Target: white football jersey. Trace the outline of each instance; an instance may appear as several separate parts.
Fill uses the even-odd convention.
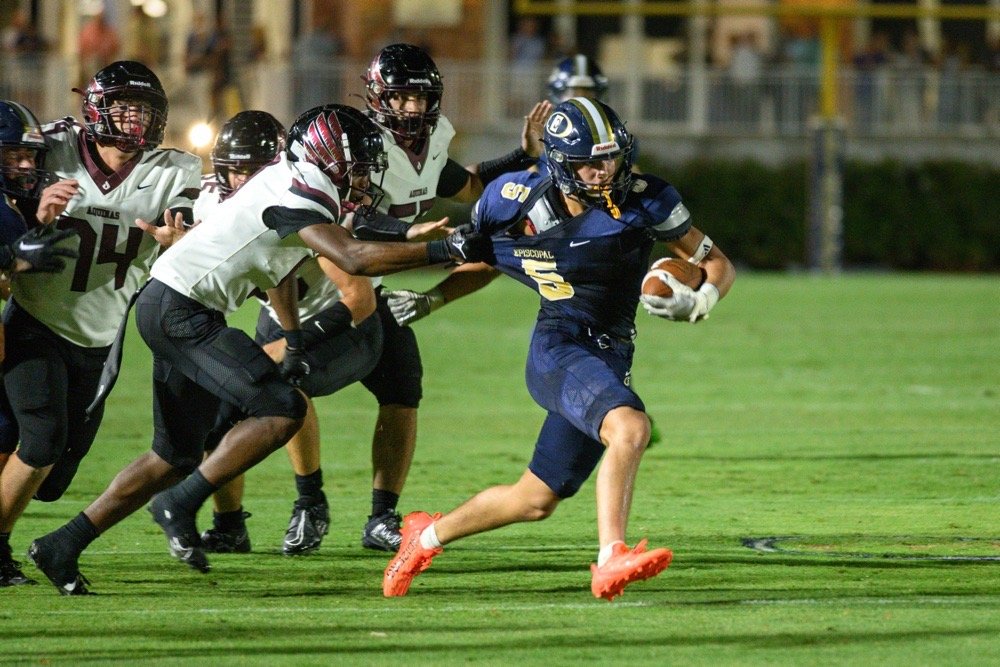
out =
[[[305,321],[337,303],[342,297],[341,292],[322,270],[316,257],[308,259],[297,269],[299,288],[298,310],[300,321]],[[202,177],[202,189],[194,207],[194,219],[212,224],[218,219],[212,215],[221,204],[221,192],[214,174],[209,174]],[[277,315],[266,299],[261,299],[271,318],[280,324]],[[255,294],[260,298],[262,294]]]
[[[289,162],[284,152],[278,161],[257,172],[238,190],[219,204],[201,224],[195,227],[164,253],[154,266],[151,275],[180,293],[206,306],[228,314],[238,309],[249,296],[273,288],[305,259],[316,256],[295,232],[282,237],[263,222],[264,211],[274,206],[315,212],[335,223],[340,223],[339,195],[331,181],[314,165],[304,162]]]
[[[167,208],[191,207],[198,191],[202,162],[194,155],[174,149],[157,149],[141,152],[116,173],[109,176],[95,162],[85,144],[85,129],[70,117],[47,125],[42,129],[49,149],[44,167],[62,179],[77,179],[79,190],[55,224],[62,229],[75,229],[79,236],[66,240],[63,245],[79,250],[79,259],[67,259],[65,270],[59,273],[20,273],[15,276],[12,287],[14,299],[30,314],[66,340],[83,347],[103,347],[112,343],[131,296],[145,281],[159,244],[134,224],[136,217],[156,224]]]
[[[380,203],[379,210],[401,220],[412,223],[430,210],[434,203],[439,180],[448,158],[448,148],[456,132],[448,119],[441,115],[433,132],[425,143],[421,154],[414,155],[398,145],[391,133],[383,131],[382,136],[388,160],[388,166],[381,183],[385,196]]]
[[[455,134],[453,126],[446,117],[440,116],[437,125],[425,143],[421,154],[415,155],[398,145],[391,132],[383,131],[382,136],[387,156],[388,166],[382,177],[381,186],[385,194],[379,205],[378,210],[405,222],[412,223],[423,216],[433,207],[441,174],[448,160],[448,149]],[[381,277],[372,280],[375,285],[381,284]]]

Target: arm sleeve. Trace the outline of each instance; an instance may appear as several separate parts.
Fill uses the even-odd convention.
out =
[[[450,198],[456,195],[465,187],[472,175],[464,166],[449,158],[446,163],[437,185],[436,194],[439,197]]]
[[[263,211],[262,220],[267,227],[277,232],[280,238],[284,238],[292,234],[297,233],[303,228],[318,224],[332,224],[329,218],[315,211],[304,209],[289,208],[280,206],[271,206]]]
[[[361,240],[372,241],[406,241],[406,235],[409,225],[405,222],[393,217],[377,211],[372,211],[364,215],[356,215],[353,222],[353,229],[355,237]]]

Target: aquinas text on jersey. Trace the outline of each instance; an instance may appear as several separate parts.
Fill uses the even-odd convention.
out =
[[[91,206],[87,206],[87,214],[97,217],[118,220],[120,217],[120,212],[102,208]]]

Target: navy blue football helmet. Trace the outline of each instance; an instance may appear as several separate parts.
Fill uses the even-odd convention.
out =
[[[99,70],[91,80],[85,90],[72,89],[83,96],[82,109],[83,121],[88,133],[98,144],[115,147],[124,152],[131,152],[155,148],[163,141],[169,106],[163,87],[156,74],[142,63],[126,60],[115,62]],[[132,123],[124,117],[116,102],[126,101],[141,105],[141,117]]]
[[[371,181],[387,169],[387,159],[381,133],[377,125],[361,111],[346,105],[328,104],[305,111],[295,120],[288,133],[288,155],[291,160],[309,162],[316,165],[324,172],[343,195],[355,202],[366,196],[373,200],[379,198],[378,190]],[[357,176],[368,173],[370,180],[369,188],[362,190],[352,187],[352,176]],[[370,206],[376,206],[378,201],[374,201]]]
[[[429,55],[417,46],[402,43],[386,46],[376,55],[364,77],[366,89],[366,104],[370,115],[376,124],[392,134],[397,140],[409,140],[418,141],[427,137],[435,128],[441,113],[441,101],[443,90],[442,77],[435,63]],[[423,114],[410,114],[391,108],[390,97],[395,93],[421,93],[427,95],[427,107]]]
[[[575,97],[557,105],[545,123],[543,141],[552,179],[562,193],[589,204],[603,207],[615,214],[629,192],[632,184],[632,168],[634,161],[634,140],[614,110],[604,103],[587,98]],[[575,172],[581,164],[615,159],[617,167],[611,182],[605,186],[595,186],[584,183]]]
[[[14,198],[38,198],[41,190],[48,180],[48,173],[43,169],[45,157],[48,151],[37,119],[27,107],[12,101],[0,101],[0,171],[0,191]],[[16,164],[15,152],[20,154],[26,151],[33,151],[34,167],[21,167]]]
[[[608,90],[608,80],[594,60],[583,54],[577,54],[565,58],[558,62],[551,72],[548,81],[548,87],[551,101],[557,104],[579,93],[580,89],[592,92],[590,96],[596,99],[602,99]]]
[[[228,177],[230,169],[243,170],[249,173],[255,172],[273,160],[285,147],[286,131],[279,121],[268,112],[256,110],[246,110],[238,113],[228,120],[220,130],[211,155],[215,176],[221,193],[226,196],[232,191]]]

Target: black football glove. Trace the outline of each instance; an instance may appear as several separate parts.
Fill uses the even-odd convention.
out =
[[[490,237],[475,230],[471,224],[465,224],[459,226],[443,240],[451,259],[459,264],[469,262],[494,262],[493,246]]]
[[[280,368],[282,378],[295,387],[299,387],[312,370],[307,360],[305,350],[300,348],[286,347],[285,355]]]
[[[62,257],[76,258],[80,255],[75,249],[55,246],[60,242],[77,235],[76,229],[58,230],[50,226],[38,226],[29,231],[16,240],[11,248],[7,249],[0,253],[0,265],[7,269],[13,268],[19,258],[32,266],[23,272],[59,272],[65,268],[65,262]]]

